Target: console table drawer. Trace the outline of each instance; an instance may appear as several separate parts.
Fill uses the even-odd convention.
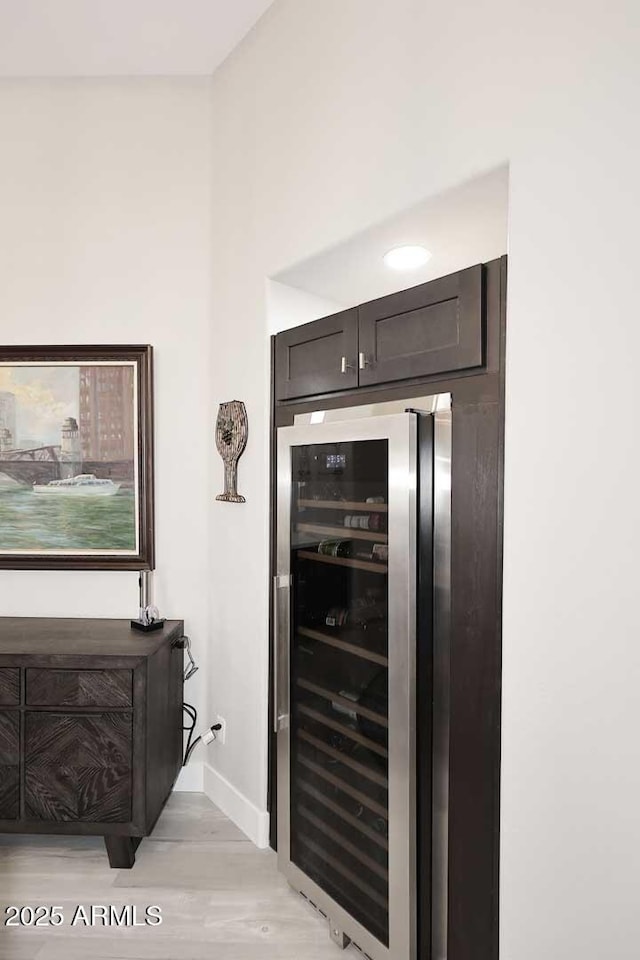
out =
[[[20,677],[18,668],[2,668],[0,671],[0,705],[5,706],[14,706],[20,704]]]
[[[132,706],[132,670],[78,670],[29,668],[26,672],[26,702],[28,706],[127,707]]]

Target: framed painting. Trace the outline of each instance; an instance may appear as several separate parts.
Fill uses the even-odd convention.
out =
[[[152,348],[147,345],[0,347],[0,568],[25,569],[153,569],[154,559],[152,379]]]

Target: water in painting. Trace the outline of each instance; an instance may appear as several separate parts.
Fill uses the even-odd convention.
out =
[[[131,363],[98,362],[84,365],[13,363],[0,365],[0,554],[26,553],[42,555],[99,553],[134,554],[137,550],[136,436],[135,366]]]

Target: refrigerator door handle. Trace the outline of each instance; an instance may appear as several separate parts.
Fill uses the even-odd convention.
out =
[[[277,733],[288,726],[288,697],[286,695],[284,705],[281,699],[282,695],[281,674],[282,666],[286,661],[286,651],[289,639],[289,625],[290,591],[291,577],[287,575],[275,575],[273,579],[273,612],[274,634],[274,701],[273,732]],[[286,615],[282,616],[281,608],[283,604]]]

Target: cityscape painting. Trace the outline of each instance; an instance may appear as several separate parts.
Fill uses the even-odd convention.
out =
[[[70,566],[59,561],[74,560],[73,566],[149,567],[152,533],[149,497],[150,481],[150,348],[110,348],[42,348],[52,354],[124,351],[123,358],[92,356],[74,358],[50,357],[39,359],[37,348],[19,348],[37,355],[31,360],[4,359],[8,348],[0,348],[0,566]]]

